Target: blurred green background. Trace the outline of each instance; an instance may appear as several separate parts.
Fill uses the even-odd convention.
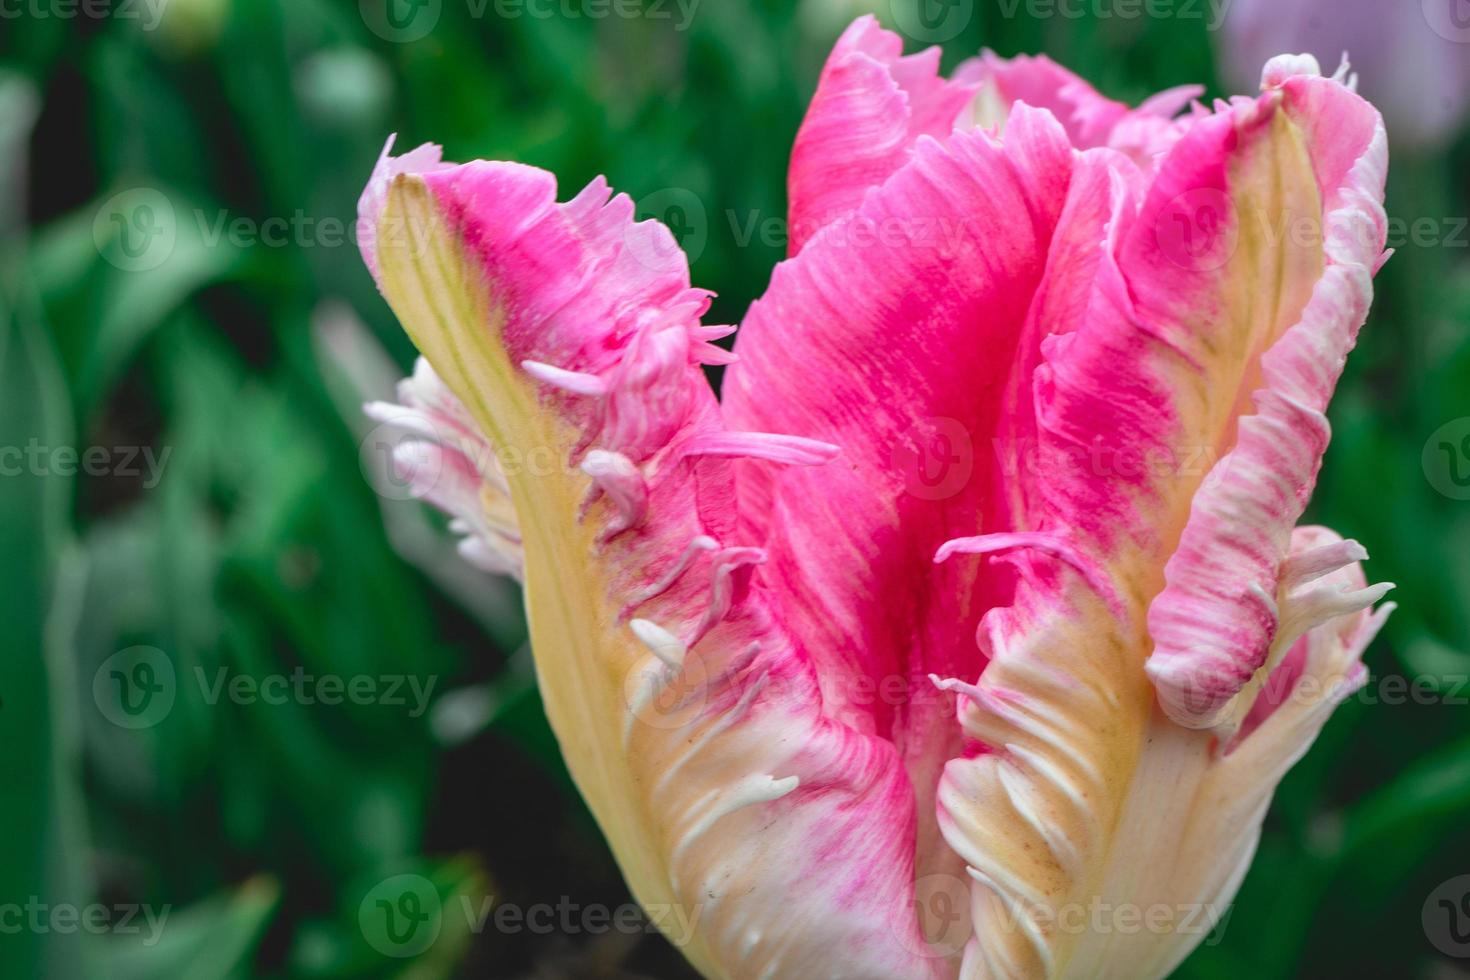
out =
[[[709,322],[736,322],[784,251],[779,236],[747,236],[750,222],[782,219],[786,156],[824,56],[851,16],[876,9],[887,25],[922,23],[907,2],[731,0],[647,0],[640,16],[595,16],[596,0],[556,0],[531,11],[461,0],[190,0],[7,0],[0,8],[0,445],[29,453],[0,480],[0,617],[11,631],[0,669],[0,910],[0,977],[686,977],[679,954],[642,929],[500,929],[478,918],[499,903],[624,907],[629,900],[604,844],[568,781],[536,698],[515,587],[462,566],[440,519],[380,483],[361,400],[384,395],[413,354],[362,266],[347,225],[386,133],[443,143],[448,159],[511,158],[554,170],[565,194],[601,172],[635,199],[681,187],[705,208],[693,280],[720,293]],[[1394,153],[1388,210],[1435,233],[1402,236],[1332,413],[1336,434],[1310,516],[1370,546],[1372,579],[1397,581],[1400,609],[1367,657],[1376,682],[1342,709],[1278,792],[1257,858],[1226,927],[1181,968],[1180,977],[1470,977],[1470,945],[1436,940],[1422,915],[1434,889],[1470,868],[1470,493],[1457,480],[1470,446],[1470,144],[1461,128]],[[986,0],[944,37],[947,66],[979,49],[1048,53],[1120,99],[1195,80],[1222,95],[1221,37],[1204,17],[1046,16]],[[372,924],[386,884],[411,882],[434,936],[405,951]],[[367,678],[374,691],[329,705],[249,685],[296,677]]]

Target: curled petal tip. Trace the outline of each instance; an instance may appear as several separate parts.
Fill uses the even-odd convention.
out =
[[[1385,624],[1388,619],[1398,608],[1398,603],[1391,601],[1385,601],[1376,607],[1366,628],[1374,634]]]
[[[563,369],[541,362],[527,359],[521,362],[522,368],[533,377],[542,382],[574,394],[589,396],[602,396],[607,394],[609,387],[606,381],[597,375]]]
[[[676,669],[682,666],[687,650],[686,645],[677,637],[659,625],[649,620],[635,618],[629,622],[630,629],[644,646],[656,657],[668,667]]]
[[[978,704],[984,704],[987,700],[987,695],[978,685],[955,678],[945,678],[931,672],[927,677],[938,690],[954,693],[962,694]]]
[[[840,447],[820,440],[779,433],[712,431],[702,434],[686,443],[683,451],[686,456],[709,456],[759,459],[781,464],[807,466],[824,464],[836,458],[841,452]]]
[[[707,343],[701,343],[691,348],[692,357],[695,362],[707,365],[714,365],[727,366],[738,362],[739,358],[735,352]]]
[[[363,403],[362,410],[364,415],[373,421],[383,423],[393,422],[405,412],[404,408],[396,403],[374,400]]]
[[[1282,54],[1273,58],[1264,66],[1261,81],[1262,91],[1280,88],[1290,78],[1296,76],[1320,76],[1322,72],[1318,61],[1312,54]]]
[[[932,560],[934,564],[940,564],[946,561],[956,553],[965,552],[964,544],[968,539],[953,539],[943,543],[936,551]]]
[[[648,509],[648,489],[642,474],[634,463],[622,454],[600,449],[595,449],[588,452],[579,469],[593,478],[598,489],[607,495],[617,510],[617,514],[604,529],[600,537],[604,541],[624,531],[635,527],[643,521]]]

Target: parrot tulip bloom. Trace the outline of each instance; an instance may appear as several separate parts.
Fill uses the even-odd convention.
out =
[[[796,141],[790,177],[790,254],[743,322],[731,357],[670,233],[598,180],[562,204],[550,173],[513,163],[444,164],[434,146],[382,158],[361,201],[366,264],[427,362],[405,385],[398,417],[420,437],[399,451],[484,565],[522,575],[541,692],[568,764],[639,901],[698,922],[682,951],[709,977],[1159,977],[1171,970],[1223,915],[1247,868],[1273,788],[1365,673],[1358,657],[1386,615],[1358,566],[1364,550],[1323,528],[1299,527],[1329,435],[1324,410],[1370,303],[1372,274],[1383,259],[1386,137],[1375,109],[1305,56],[1271,60],[1258,97],[1188,107],[1195,90],[1166,92],[1135,109],[1107,99],[1047,59],[982,57],[941,78],[937,50],[902,57],[899,40],[865,17],[838,41]],[[1139,911],[1147,928],[1111,927],[1107,909]],[[728,363],[718,400],[701,366]]]

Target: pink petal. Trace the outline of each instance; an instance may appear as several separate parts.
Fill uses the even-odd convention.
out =
[[[1386,154],[1381,122],[1369,107],[1333,81],[1302,76],[1276,78],[1268,65],[1267,78],[1281,87],[1282,111],[1302,131],[1322,196],[1319,221],[1325,232],[1325,266],[1296,322],[1282,333],[1264,338],[1254,405],[1242,406],[1234,438],[1194,500],[1190,520],[1166,571],[1168,586],[1150,608],[1149,627],[1156,646],[1148,667],[1166,709],[1178,723],[1198,727],[1214,726],[1228,703],[1264,664],[1278,625],[1278,582],[1293,528],[1308,502],[1330,433],[1324,412],[1371,300],[1371,275],[1383,247],[1382,187]]]
[[[855,210],[870,187],[878,185],[908,160],[919,135],[946,136],[974,94],[974,86],[944,81],[937,73],[940,51],[937,47],[904,57],[899,36],[882,29],[871,15],[857,19],[840,37],[825,66],[793,150],[788,178],[789,216],[789,254],[796,255],[811,236],[835,218]]]
[[[762,576],[790,598],[782,617],[811,653],[829,710],[852,727],[868,724],[901,746],[919,797],[920,860],[924,862],[929,792],[937,792],[939,829],[952,850],[979,871],[994,907],[976,914],[979,952],[1024,972],[1064,953],[1055,941],[985,925],[1034,899],[1030,887],[1085,881],[1096,828],[1123,799],[1109,792],[1133,770],[1127,753],[1088,738],[1088,731],[1132,732],[1150,692],[1143,680],[1143,605],[1162,585],[1157,572],[1182,532],[1214,453],[1251,443],[1249,391],[1262,381],[1335,377],[1341,355],[1297,346],[1292,325],[1331,335],[1355,332],[1364,309],[1330,269],[1346,227],[1361,228],[1365,269],[1382,247],[1374,113],[1333,81],[1285,78],[1282,93],[1229,103],[1179,124],[1167,152],[1144,171],[1109,147],[1072,155],[1052,116],[1016,102],[1000,140],[960,131],[942,145],[920,140],[911,161],[777,269],[770,291],[746,317],[725,386],[725,415],[732,425],[793,432],[843,446],[843,465],[818,471],[742,472],[739,489],[747,537],[771,552]],[[965,733],[993,751],[968,755],[923,705],[865,712],[827,678],[905,676],[924,671],[971,695],[962,712]],[[1024,543],[1013,575],[960,562],[924,576],[921,551],[980,533],[979,548]],[[914,441],[939,434],[937,462],[961,462],[962,477],[937,489],[905,477]],[[1227,616],[1250,627],[1268,610],[1239,566],[1216,577],[1229,588]],[[946,239],[885,241],[875,230],[965,215],[987,234],[977,241],[964,221]],[[1014,812],[975,808],[975,801],[1011,793],[1017,808],[1052,807],[1054,832],[1016,823]],[[1321,218],[1327,201],[1329,246],[1272,233],[1281,218]],[[1260,528],[1231,523],[1234,535],[1289,533],[1304,499],[1293,489],[1291,503]],[[974,659],[953,627],[989,610],[979,624],[987,665]],[[1220,224],[1189,228],[1201,241],[1179,239],[1176,216],[1198,222],[1201,202],[1219,207]],[[1292,461],[1276,460],[1269,473],[1298,488]],[[1261,584],[1270,596],[1285,543]],[[1229,471],[1199,494],[1206,505]],[[1313,329],[1321,317],[1344,325]]]
[[[839,445],[843,455],[823,468],[772,470],[741,465],[739,492],[746,539],[764,544],[771,555],[760,576],[783,599],[781,616],[813,661],[827,716],[893,745],[917,798],[916,874],[964,876],[963,866],[943,842],[934,804],[943,765],[974,745],[953,721],[953,702],[930,693],[907,695],[897,702],[871,695],[896,681],[907,691],[925,692],[929,675],[967,680],[978,677],[986,659],[973,640],[977,617],[989,606],[1006,600],[1014,572],[965,561],[934,567],[931,558],[943,543],[1006,520],[989,462],[1000,403],[986,394],[1002,390],[1034,293],[1040,286],[1074,161],[1063,132],[1050,115],[1018,107],[1002,144],[979,130],[955,133],[944,143],[921,139],[911,162],[865,199],[858,211],[827,226],[795,257],[777,268],[769,292],[750,310],[735,344],[742,361],[727,370],[723,392],[725,417],[733,427],[791,432]]]
[[[912,162],[866,199],[858,211],[827,226],[796,257],[777,267],[770,289],[751,309],[736,340],[741,361],[727,370],[723,392],[725,420],[734,428],[793,432],[842,447],[841,461],[811,470],[741,470],[741,511],[751,540],[765,542],[772,552],[765,578],[790,597],[787,619],[818,663],[818,676],[840,678],[976,673],[980,665],[966,624],[952,605],[974,570],[929,567],[932,554],[947,540],[971,532],[993,489],[984,469],[997,405],[974,396],[1003,384],[1020,327],[1044,271],[1046,252],[1071,169],[1071,154],[1061,130],[1048,115],[1021,111],[1003,147],[981,132],[955,133],[945,144],[921,139]],[[853,723],[887,734],[895,723],[892,706],[850,707],[851,691],[826,691],[830,712]],[[951,435],[968,443],[950,447],[958,457],[946,485],[926,487],[918,467],[932,440]],[[905,584],[937,578],[948,584],[916,591]]]
[[[711,974],[813,976],[829,972],[835,948],[876,976],[940,977],[945,962],[930,955],[914,917],[915,810],[912,790],[891,742],[826,718],[812,663],[776,615],[768,588],[753,577],[766,552],[740,541],[733,512],[736,466],[830,460],[833,447],[807,439],[729,431],[689,348],[710,335],[698,321],[708,297],[690,288],[682,255],[649,246],[673,240],[663,228],[632,223],[632,205],[598,182],[567,204],[556,204],[554,180],[542,171],[508,164],[474,163],[389,182],[381,221],[405,220],[418,236],[377,250],[382,292],[481,431],[493,434],[524,540],[525,585],[542,696],[572,772],[641,902],[699,915],[695,927],[675,938],[693,962]],[[737,464],[726,452],[763,458]]]
[[[1181,129],[1170,120],[1204,89],[1198,85],[1180,86],[1154,95],[1135,109],[1098,93],[1089,83],[1042,55],[1004,59],[987,50],[980,57],[967,61],[956,69],[954,80],[978,86],[977,121],[983,125],[1002,124],[1011,107],[1019,102],[1052,112],[1063,125],[1072,144],[1080,149],[1108,146],[1127,153],[1142,165],[1168,148]]]

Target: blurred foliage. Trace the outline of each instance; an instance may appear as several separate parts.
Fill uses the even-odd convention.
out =
[[[166,931],[32,929],[0,938],[0,977],[687,976],[679,956],[654,935],[544,935],[473,927],[482,901],[627,903],[613,862],[562,768],[530,680],[514,590],[445,561],[445,529],[416,504],[374,494],[356,404],[388,385],[388,369],[350,346],[385,347],[401,372],[413,356],[342,230],[386,134],[443,142],[449,159],[512,158],[555,171],[566,194],[599,173],[636,198],[684,187],[706,207],[708,238],[693,264],[694,281],[720,292],[711,322],[736,322],[784,251],[779,236],[747,236],[750,220],[780,222],[786,155],[825,52],[860,1],[705,0],[692,18],[601,19],[579,15],[503,18],[481,4],[445,0],[433,31],[401,44],[375,33],[354,0],[177,0],[117,5],[111,17],[57,16],[61,4],[38,2],[0,28],[0,446],[139,448],[139,459],[97,475],[52,472],[0,479],[0,607],[12,637],[0,667],[6,801],[0,812],[0,900],[167,911]],[[1281,789],[1229,926],[1180,969],[1181,977],[1449,976],[1420,926],[1421,903],[1440,880],[1470,870],[1470,737],[1461,679],[1470,669],[1470,505],[1436,493],[1421,468],[1421,449],[1437,427],[1470,414],[1470,252],[1461,239],[1402,247],[1379,278],[1379,299],[1332,412],[1336,436],[1310,516],[1374,546],[1373,578],[1399,582],[1401,608],[1368,658],[1375,675],[1436,679],[1435,703],[1347,704]],[[946,50],[947,65],[977,49],[1047,52],[1121,99],[1216,76],[1205,20],[1011,17],[985,2]],[[215,679],[295,673],[406,678],[428,688],[427,705],[253,703],[210,695]],[[1470,144],[1394,159],[1390,213],[1447,220],[1470,212]],[[380,883],[406,873],[430,885],[443,928],[429,950],[410,959],[385,956],[359,915]],[[140,270],[110,200],[142,190],[173,213],[171,250],[159,264]],[[172,667],[171,703],[140,727],[121,726],[102,709],[112,683],[157,679],[153,656]],[[279,239],[232,233],[236,220],[263,233],[270,219],[294,225]]]

